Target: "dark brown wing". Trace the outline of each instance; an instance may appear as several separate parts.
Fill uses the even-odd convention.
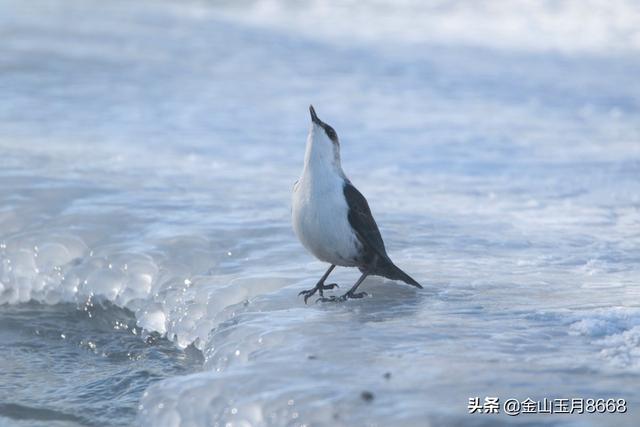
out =
[[[377,225],[371,213],[368,203],[363,195],[347,180],[345,183],[343,191],[349,208],[348,217],[349,223],[355,231],[358,238],[365,250],[365,258],[375,258],[375,254],[379,257],[372,270],[367,270],[372,274],[379,275],[394,280],[401,280],[408,284],[419,288],[423,288],[418,282],[395,265],[388,256],[380,233]]]
[[[358,238],[365,248],[375,253],[380,257],[384,259],[388,259],[384,243],[377,225],[373,217],[366,199],[349,181],[345,181],[343,190],[347,203],[349,209],[348,216],[349,223],[355,231]]]

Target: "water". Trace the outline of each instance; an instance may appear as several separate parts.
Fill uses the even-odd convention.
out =
[[[318,1],[305,9],[286,1],[219,3],[52,1],[22,2],[4,0],[0,2],[0,338],[0,426],[75,425],[496,425],[509,422],[564,425],[637,425],[640,400],[640,80],[638,8],[629,2],[526,2],[497,9],[488,2],[437,2],[430,5],[345,2],[335,10]],[[326,267],[304,252],[290,228],[290,190],[301,169],[310,102],[342,138],[343,167],[369,200],[393,260],[425,286],[422,292],[378,278],[367,279],[363,287],[372,297],[339,305],[303,304],[297,293],[312,286]],[[630,410],[624,415],[539,416],[467,415],[468,398],[472,396],[510,398],[626,398]],[[331,276],[345,288],[357,279],[358,272],[340,268]]]
[[[21,421],[26,425],[50,425],[51,421],[75,425],[98,425],[125,424],[135,417],[138,400],[141,394],[151,383],[169,376],[185,374],[199,370],[202,362],[201,354],[194,350],[182,351],[156,334],[141,337],[142,331],[135,326],[135,320],[131,314],[111,305],[95,305],[85,310],[77,310],[73,304],[46,305],[28,303],[3,308],[1,336],[3,345],[0,349],[3,366],[0,376],[3,392],[0,408],[2,424]]]

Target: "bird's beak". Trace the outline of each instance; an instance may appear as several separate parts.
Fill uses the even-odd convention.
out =
[[[311,118],[313,123],[320,125],[322,123],[318,117],[317,116],[314,108],[311,104],[309,107]]]

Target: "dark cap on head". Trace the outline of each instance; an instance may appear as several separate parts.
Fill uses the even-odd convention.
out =
[[[337,135],[334,129],[330,126],[319,119],[312,104],[311,106],[310,104],[309,109],[312,121],[314,123],[323,128],[328,137],[334,142],[338,143]]]

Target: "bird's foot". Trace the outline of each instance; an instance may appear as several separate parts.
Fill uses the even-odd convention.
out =
[[[317,292],[319,292],[319,294],[322,298],[324,297],[323,292],[325,290],[330,290],[339,287],[336,283],[326,285],[322,284],[318,284],[314,287],[310,289],[301,291],[298,296],[304,296],[304,301],[307,305],[307,300]]]
[[[365,297],[369,295],[365,292],[360,292],[358,293],[348,293],[344,295],[348,299],[360,299]]]
[[[336,283],[331,283],[333,284],[323,285],[322,285],[320,289],[320,293],[322,293],[323,290],[330,290],[335,288],[339,288],[339,285]]]
[[[350,299],[359,299],[363,298],[368,295],[366,292],[352,293],[354,292],[348,292],[343,295],[339,297],[334,296],[326,297],[322,297],[316,300],[316,302],[344,302]]]

